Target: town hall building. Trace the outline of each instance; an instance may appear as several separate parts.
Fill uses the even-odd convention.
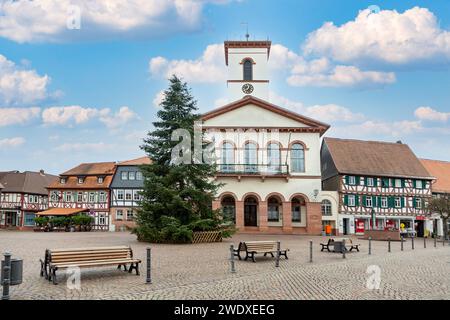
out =
[[[321,187],[320,146],[321,136],[328,130],[329,125],[317,120],[309,118],[269,102],[269,84],[268,63],[271,45],[271,41],[226,41],[224,45],[225,53],[225,62],[228,68],[228,84],[229,97],[233,102],[202,115],[205,138],[214,144],[218,171],[215,179],[222,185],[213,204],[214,209],[221,208],[224,214],[234,221],[240,232],[253,232],[295,234],[321,234],[325,225],[330,225],[332,229],[336,229],[337,204],[332,192],[322,192]]]

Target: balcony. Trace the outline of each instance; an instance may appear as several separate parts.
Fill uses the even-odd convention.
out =
[[[235,176],[233,175],[242,176],[289,176],[289,165],[279,165],[257,164],[218,164],[217,175],[220,176],[228,176],[226,175]]]

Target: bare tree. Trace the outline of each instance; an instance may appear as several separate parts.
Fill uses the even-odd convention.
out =
[[[444,237],[447,241],[449,235],[448,234],[448,219],[450,215],[450,194],[446,193],[447,194],[442,194],[438,197],[431,199],[428,204],[428,209],[429,209],[431,213],[439,214],[439,215],[442,220],[443,224]]]

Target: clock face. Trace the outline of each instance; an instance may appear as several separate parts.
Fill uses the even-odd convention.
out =
[[[247,83],[242,86],[242,91],[246,94],[250,94],[252,93],[254,89],[253,85],[252,85],[248,83]]]

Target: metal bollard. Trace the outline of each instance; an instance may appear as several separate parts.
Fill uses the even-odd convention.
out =
[[[313,261],[313,242],[314,241],[310,240],[310,263],[314,262]]]
[[[445,246],[445,242],[446,240],[445,236],[443,236],[443,246]]]
[[[234,253],[234,246],[232,243],[230,246],[230,259],[231,273],[235,273],[236,272],[235,268]]]
[[[412,251],[413,249],[414,251],[414,235],[412,235],[411,240]]]
[[[371,243],[372,237],[369,237],[369,253],[367,254],[371,255]]]
[[[280,241],[277,241],[277,248],[276,263],[276,267],[279,267],[280,253]]]
[[[435,236],[434,239],[434,246],[436,249],[437,245],[437,236]]]
[[[3,283],[2,282],[3,287],[2,300],[9,300],[10,297],[9,292],[10,283],[11,275],[11,253],[7,252],[4,253],[5,261],[3,271],[4,272],[4,276]]]
[[[426,237],[422,238],[424,239],[424,248],[426,248]]]
[[[341,247],[342,251],[343,259],[346,259],[346,250],[345,243],[345,239],[343,239],[342,244],[342,249]]]
[[[147,284],[151,284],[152,283],[151,274],[151,248],[148,247],[146,251],[147,251],[147,269],[146,282]]]
[[[404,249],[404,238],[405,237],[401,236],[401,251],[405,250]]]
[[[391,239],[392,238],[388,237],[388,250],[389,254],[391,251]]]

